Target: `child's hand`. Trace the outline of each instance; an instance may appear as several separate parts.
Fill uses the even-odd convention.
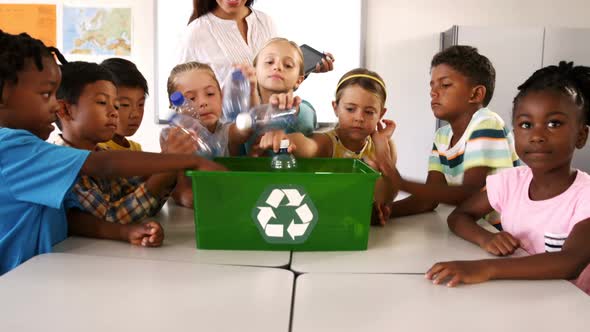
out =
[[[288,137],[283,130],[276,130],[274,131],[270,131],[266,133],[261,137],[259,141],[253,148],[257,156],[261,155],[265,150],[272,149],[275,153],[279,152],[280,146],[280,142],[284,139],[288,139]],[[291,141],[287,152],[291,153],[295,150],[295,146]]]
[[[503,231],[496,233],[492,234],[480,245],[483,249],[492,254],[498,256],[504,256],[512,254],[516,249],[520,247],[520,241],[507,232]]]
[[[292,91],[286,92],[288,93],[272,94],[269,98],[269,103],[274,106],[276,106],[281,110],[294,108],[298,108],[301,102],[301,98],[297,96],[294,96]]]
[[[129,243],[146,247],[156,247],[161,246],[164,238],[164,233],[163,229],[159,223],[155,221],[150,221],[140,224],[134,224],[124,225],[128,228],[127,232],[127,236]]]
[[[446,285],[449,287],[454,287],[461,283],[468,284],[481,283],[491,279],[491,271],[489,261],[482,260],[478,261],[459,261],[436,263],[429,269],[425,275],[426,278],[433,281],[433,284],[439,284],[443,283],[447,280]]]
[[[256,69],[251,65],[246,63],[244,64],[238,64],[234,65],[234,68],[239,69],[242,73],[245,78],[249,81],[250,85],[250,89],[251,103],[250,107],[256,106],[260,104],[260,99],[258,93],[257,84]]]
[[[371,219],[371,225],[376,225],[385,226],[391,215],[391,208],[390,203],[380,203],[374,202],[373,207]]]
[[[168,130],[168,135],[166,140],[161,141],[161,145],[162,153],[171,153],[188,154],[192,154],[196,152],[196,146],[194,138],[179,128],[173,127]]]
[[[395,121],[385,119],[377,124],[377,130],[370,135],[373,141],[375,146],[375,150],[376,158],[380,160],[380,161],[387,160],[392,164],[394,164],[395,159],[392,155],[392,149],[390,145],[390,141],[393,134],[395,130],[396,126]]]
[[[377,125],[377,129],[371,136],[374,142],[389,142],[396,128],[396,124],[394,121],[386,119],[382,119]]]
[[[401,184],[403,181],[403,179],[395,166],[392,166],[392,163],[382,156],[380,159],[378,155],[379,160],[375,160],[369,159],[365,160],[370,166],[376,170],[382,173],[381,174],[387,181],[391,183],[394,188],[401,188]]]
[[[320,63],[316,64],[316,66],[314,70],[315,73],[321,73],[331,71],[333,70],[333,62],[335,61],[334,57],[331,53],[327,52],[326,51],[324,59],[323,57]]]

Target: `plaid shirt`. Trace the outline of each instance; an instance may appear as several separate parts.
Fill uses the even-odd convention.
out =
[[[93,214],[97,217],[110,222],[124,224],[135,222],[156,214],[160,210],[167,200],[170,194],[170,190],[160,197],[152,195],[148,192],[144,178],[140,177],[105,179],[97,178],[83,175],[79,177],[77,183],[73,186],[72,191],[76,197],[79,204],[76,207]],[[57,145],[68,146],[70,145],[62,139],[60,134],[53,143]],[[104,149],[97,147],[95,151],[104,151]]]

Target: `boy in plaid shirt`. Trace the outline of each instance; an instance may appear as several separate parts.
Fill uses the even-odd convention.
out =
[[[62,108],[58,111],[58,125],[62,131],[54,144],[95,151],[102,151],[98,144],[112,139],[117,128],[118,120],[117,81],[111,72],[103,66],[94,63],[80,62],[71,62],[62,66],[62,82],[57,93]],[[73,188],[80,209],[108,222],[126,224],[139,221],[147,217],[155,215],[163,206],[175,184],[176,177],[174,173],[154,174],[147,178],[138,177],[124,178],[97,178],[89,176],[81,176]],[[174,146],[163,146],[163,152],[177,152]]]

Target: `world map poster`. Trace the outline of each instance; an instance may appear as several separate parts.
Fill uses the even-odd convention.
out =
[[[132,13],[131,8],[107,8],[77,7],[63,6],[63,45],[64,53],[69,54],[89,55],[98,56],[130,56],[132,49]]]

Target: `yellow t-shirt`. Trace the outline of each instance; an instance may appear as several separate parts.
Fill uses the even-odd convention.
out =
[[[140,144],[134,141],[128,139],[128,141],[130,145],[130,147],[125,147],[120,145],[113,141],[112,140],[104,143],[100,143],[97,145],[101,148],[109,150],[119,150],[138,151],[142,151],[142,148]]]
[[[367,157],[375,160],[375,152],[376,154],[375,146],[370,136],[367,137],[366,142],[364,146],[358,153],[350,150],[344,146],[337,135],[336,131],[337,130],[333,129],[323,134],[328,136],[332,142],[333,149],[332,150],[332,158],[343,158],[362,159]]]

